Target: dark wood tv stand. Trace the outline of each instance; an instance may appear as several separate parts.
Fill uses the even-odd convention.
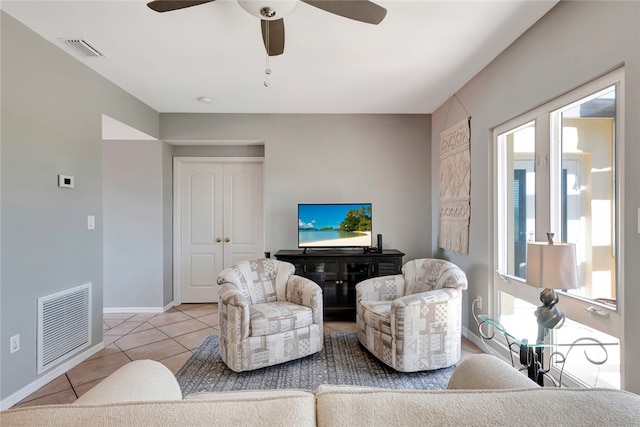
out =
[[[404,253],[394,249],[386,249],[381,252],[365,252],[361,249],[334,250],[330,249],[308,249],[306,250],[280,250],[274,255],[276,259],[292,263],[296,269],[296,274],[310,279],[319,284],[323,289],[323,302],[325,316],[338,315],[343,315],[355,318],[355,288],[356,284],[368,278],[387,275],[400,274]]]

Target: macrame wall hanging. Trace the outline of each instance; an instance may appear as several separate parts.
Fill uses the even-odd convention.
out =
[[[468,254],[469,248],[471,164],[470,151],[470,130],[471,116],[447,129],[440,133],[441,148],[440,153],[440,220],[438,244],[440,248],[447,249],[464,254]]]

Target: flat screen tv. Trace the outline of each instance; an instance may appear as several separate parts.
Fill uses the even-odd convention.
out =
[[[372,203],[356,203],[347,204],[341,203],[337,204],[298,204],[298,248],[367,248],[372,246]]]

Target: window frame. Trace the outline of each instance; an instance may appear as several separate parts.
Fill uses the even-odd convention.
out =
[[[507,187],[510,183],[500,177],[513,166],[504,147],[506,135],[533,124],[535,129],[535,153],[536,187],[535,208],[536,216],[535,241],[546,241],[545,231],[559,229],[552,219],[553,209],[557,209],[558,190],[561,184],[551,171],[559,166],[562,156],[552,152],[551,140],[562,132],[561,123],[553,123],[552,114],[612,86],[616,86],[616,102],[615,143],[613,149],[614,213],[613,242],[615,254],[616,290],[617,306],[613,308],[581,296],[560,292],[560,305],[567,318],[620,339],[620,355],[624,354],[623,327],[624,305],[624,232],[624,220],[622,214],[624,210],[624,161],[624,108],[624,68],[621,67],[506,122],[491,130],[493,155],[492,208],[493,220],[491,237],[493,273],[491,283],[491,299],[489,306],[489,315],[496,317],[500,314],[500,291],[538,306],[540,290],[527,284],[525,280],[507,273],[508,269],[508,226],[510,215]],[[608,318],[597,316],[585,310],[590,306],[596,306],[600,313],[605,313]],[[624,360],[621,360],[621,373],[624,369]]]

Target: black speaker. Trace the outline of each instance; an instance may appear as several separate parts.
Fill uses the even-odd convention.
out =
[[[382,251],[382,236],[381,234],[377,234],[377,252],[381,253]]]

